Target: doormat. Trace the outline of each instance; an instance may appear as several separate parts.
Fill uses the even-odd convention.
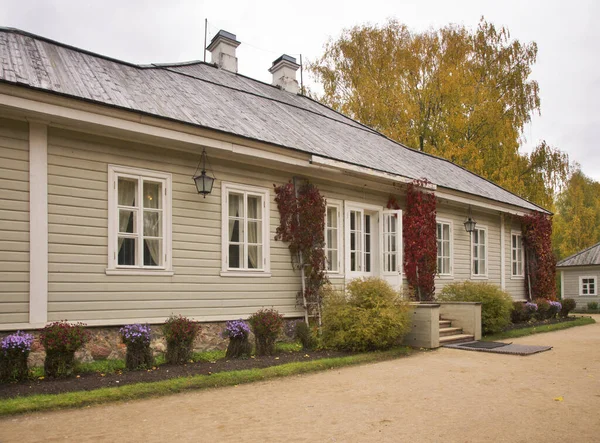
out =
[[[510,343],[495,342],[476,341],[474,342],[463,343],[462,346],[464,347],[482,349],[492,349],[509,345]]]
[[[447,348],[458,349],[470,351],[486,352],[503,354],[520,355],[522,356],[531,355],[541,352],[547,351],[552,349],[552,346],[521,345],[512,343],[508,344],[493,342],[489,342],[500,346],[489,347],[489,345],[483,345],[487,342],[477,342],[475,341],[466,343],[443,345]]]

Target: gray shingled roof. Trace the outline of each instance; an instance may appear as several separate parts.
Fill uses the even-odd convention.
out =
[[[586,266],[595,265],[600,265],[600,243],[598,243],[562,260],[557,263],[557,267]]]
[[[199,62],[157,65],[136,65],[108,58],[14,29],[0,28],[0,81],[59,94],[225,132],[332,159],[402,176],[410,179],[425,178],[440,187],[452,189],[506,203],[531,210],[543,210],[535,205],[472,173],[448,161],[408,148],[353,120],[309,98],[284,91],[270,85]]]

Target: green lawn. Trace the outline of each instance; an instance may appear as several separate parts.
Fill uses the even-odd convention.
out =
[[[191,377],[184,377],[149,383],[140,383],[110,388],[103,388],[91,391],[80,391],[51,395],[35,395],[10,399],[3,399],[0,403],[0,415],[9,415],[29,412],[78,407],[109,402],[122,401],[167,395],[193,389],[202,389],[229,386],[287,376],[295,375],[393,359],[408,355],[413,351],[407,347],[399,347],[388,351],[365,353],[348,356],[285,364],[266,368],[216,373],[212,375],[199,375]]]
[[[588,317],[581,317],[576,320],[568,322],[538,326],[534,326],[520,329],[516,329],[491,335],[483,336],[482,341],[493,341],[521,337],[541,333],[556,331],[595,323],[595,319]]]

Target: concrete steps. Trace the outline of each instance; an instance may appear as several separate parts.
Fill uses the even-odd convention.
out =
[[[462,328],[452,327],[452,320],[442,319],[440,316],[439,323],[439,341],[440,345],[463,343],[464,342],[474,341],[474,335],[464,334]]]

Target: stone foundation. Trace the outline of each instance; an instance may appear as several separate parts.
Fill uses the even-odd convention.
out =
[[[113,326],[109,327],[87,327],[91,334],[91,340],[75,354],[77,360],[81,362],[92,362],[98,360],[125,359],[126,346],[122,342],[118,332],[121,326]],[[201,330],[194,342],[194,351],[199,352],[213,350],[226,350],[228,343],[228,339],[222,339],[221,334],[225,328],[225,322],[201,323]],[[39,340],[39,330],[25,331],[35,336],[28,362],[29,366],[43,366],[45,355],[45,351]],[[166,342],[163,335],[160,324],[151,325],[152,336],[150,345],[155,357],[166,352]],[[285,341],[294,340],[296,319],[288,319],[285,323],[283,332],[278,340]],[[0,339],[14,332],[0,332]],[[251,332],[251,343],[255,341]]]

